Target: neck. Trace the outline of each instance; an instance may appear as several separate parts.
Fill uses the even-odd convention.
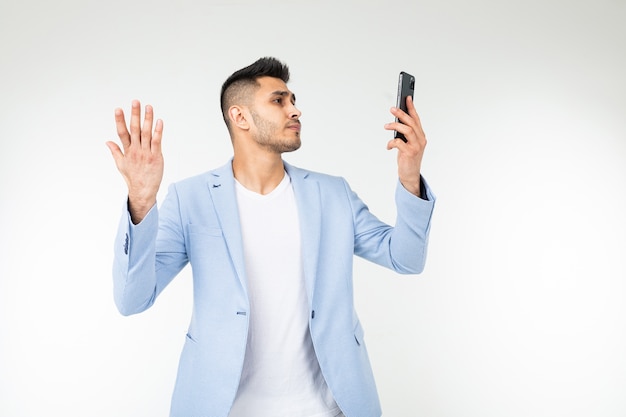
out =
[[[233,173],[238,182],[251,191],[264,195],[268,194],[278,186],[284,177],[285,168],[280,154],[266,152],[252,153],[247,153],[235,152],[232,165],[233,167]]]

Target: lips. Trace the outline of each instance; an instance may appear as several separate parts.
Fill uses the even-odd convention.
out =
[[[289,123],[287,126],[288,129],[297,130],[295,131],[300,131],[301,129],[301,123],[299,122],[295,122],[293,123]]]

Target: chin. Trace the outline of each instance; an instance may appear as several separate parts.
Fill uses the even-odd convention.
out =
[[[299,136],[290,141],[286,141],[280,144],[281,153],[293,152],[294,151],[298,150],[301,146],[301,141],[299,137]]]
[[[299,149],[301,145],[301,142],[299,141],[296,143],[290,145],[292,146],[284,146],[282,153],[293,152]]]

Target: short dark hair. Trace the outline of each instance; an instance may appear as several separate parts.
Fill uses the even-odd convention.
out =
[[[286,83],[289,81],[290,75],[288,66],[277,59],[272,57],[264,57],[259,59],[250,65],[239,70],[230,75],[222,85],[220,97],[220,102],[224,120],[230,131],[229,117],[227,113],[230,106],[248,98],[250,92],[249,88],[258,86],[257,78],[266,76],[280,79]]]

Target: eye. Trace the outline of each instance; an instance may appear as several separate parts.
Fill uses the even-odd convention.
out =
[[[279,98],[276,98],[272,101],[278,104],[282,104],[283,100],[282,97],[277,97]]]

